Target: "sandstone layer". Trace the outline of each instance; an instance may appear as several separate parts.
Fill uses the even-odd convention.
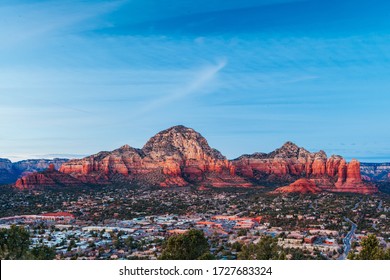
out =
[[[39,187],[56,187],[60,186],[67,187],[72,187],[81,186],[84,184],[72,176],[57,171],[54,164],[51,164],[48,169],[42,172],[38,172],[34,173],[24,176],[16,181],[15,187],[19,189],[27,189]]]
[[[304,193],[309,192],[327,191],[334,192],[344,192],[363,193],[365,194],[377,192],[376,186],[362,181],[360,170],[360,163],[356,160],[352,160],[349,164],[341,156],[333,155],[328,158],[324,151],[320,151],[315,153],[311,153],[305,149],[298,146],[291,142],[287,142],[280,148],[268,154],[260,153],[256,153],[252,155],[244,155],[233,161],[232,162],[237,174],[251,178],[260,184],[288,184],[275,192],[300,192]],[[304,177],[306,180],[299,180]]]
[[[62,159],[57,158],[53,159],[33,159],[20,161],[12,163],[9,159],[0,159],[0,184],[9,184],[14,183],[17,179],[22,177],[31,173],[42,171],[48,168],[50,164],[54,164],[55,168],[58,170],[62,164],[68,161],[68,159]]]
[[[212,186],[225,186],[229,185],[250,186],[252,185],[244,179],[232,173],[232,167],[228,160],[217,150],[210,147],[204,137],[192,129],[182,126],[174,126],[157,134],[148,141],[142,149],[136,149],[126,145],[118,149],[111,152],[104,152],[79,160],[72,160],[62,165],[59,171],[77,178],[86,183],[107,183],[115,174],[119,174],[131,180],[164,187],[173,186],[184,186],[204,182]]]
[[[23,188],[42,184],[49,185],[61,184],[66,185],[69,177],[76,180],[68,184],[84,183],[89,184],[109,184],[118,180],[145,185],[165,187],[196,185],[203,188],[212,187],[243,187],[266,186],[286,186],[278,192],[317,192],[321,191],[344,192],[371,193],[376,191],[375,187],[362,181],[359,162],[355,160],[348,163],[340,156],[334,155],[328,158],[324,151],[312,153],[290,142],[270,153],[257,153],[250,155],[244,155],[234,160],[230,161],[217,150],[210,147],[205,138],[193,129],[182,126],[175,126],[158,133],[147,142],[141,150],[125,145],[111,152],[103,152],[80,159],[71,160],[63,164],[58,171],[52,170],[48,171],[42,176],[36,173],[26,176],[18,181],[17,185]],[[68,176],[63,178],[59,174]]]

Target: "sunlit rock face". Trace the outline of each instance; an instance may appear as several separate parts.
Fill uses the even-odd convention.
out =
[[[303,193],[325,191],[336,192],[348,192],[368,194],[377,192],[377,188],[373,185],[362,181],[359,162],[353,159],[349,164],[340,156],[334,155],[328,158],[325,152],[310,153],[305,149],[299,147],[291,142],[287,142],[280,148],[268,154],[261,153],[257,153],[250,155],[244,155],[231,162],[235,167],[235,172],[241,176],[253,178],[261,182],[283,182],[288,184],[276,192],[284,193],[289,192],[301,192]],[[299,178],[305,178],[304,182]]]
[[[118,149],[111,152],[103,152],[78,160],[72,160],[65,164],[60,169],[61,172],[68,174],[81,180],[86,183],[99,181],[91,178],[101,177],[103,184],[115,174],[120,174],[137,181],[144,181],[153,185],[159,185],[163,187],[176,186],[183,186],[200,183],[206,181],[211,186],[215,183],[216,186],[225,185],[236,186],[250,186],[251,184],[244,179],[235,175],[234,168],[224,156],[217,150],[212,148],[208,145],[207,141],[201,134],[190,128],[183,126],[175,126],[158,133],[147,142],[142,149],[136,149],[126,145]],[[216,178],[215,174],[220,174]]]
[[[285,143],[282,147],[270,153],[257,153],[250,155],[245,155],[230,161],[217,150],[210,147],[207,141],[201,134],[190,128],[183,126],[175,126],[158,133],[147,142],[141,150],[125,145],[111,152],[103,152],[80,159],[71,160],[61,165],[58,173],[53,170],[48,170],[44,176],[34,173],[19,180],[16,185],[21,188],[43,184],[51,186],[58,184],[75,184],[76,182],[84,184],[108,184],[118,179],[135,183],[165,187],[196,185],[203,187],[248,187],[268,185],[285,186],[280,192],[299,191],[303,193],[325,191],[369,193],[376,191],[374,187],[363,182],[360,175],[359,162],[353,159],[349,164],[340,156],[332,156],[328,158],[324,151],[313,153],[290,142]],[[68,177],[77,180],[72,183]],[[63,178],[60,174],[69,175]]]
[[[76,187],[84,185],[81,181],[67,174],[62,173],[56,170],[55,169],[55,165],[51,164],[47,170],[40,172],[31,173],[18,179],[15,184],[15,187],[19,189],[29,189],[39,187]]]
[[[282,193],[300,193],[304,194],[309,193],[318,193],[322,191],[322,189],[318,187],[317,186],[316,182],[309,179],[303,178],[301,178],[291,184],[287,186],[277,188],[276,190],[271,193],[275,193],[273,194]]]
[[[68,161],[68,159],[62,159],[56,158],[54,159],[32,159],[24,160],[12,163],[9,159],[0,159],[0,184],[10,184],[15,183],[17,179],[34,172],[44,171],[46,169],[52,164],[54,165],[55,169],[59,169],[62,164]]]

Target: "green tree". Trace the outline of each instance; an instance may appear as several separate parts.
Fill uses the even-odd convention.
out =
[[[379,242],[377,238],[374,234],[370,234],[366,237],[368,238],[363,239],[361,243],[362,248],[361,252],[356,254],[351,251],[348,255],[348,259],[357,260],[379,260],[390,259],[390,251],[389,249],[385,251],[385,250],[380,247]]]
[[[32,259],[39,260],[53,260],[55,257],[56,253],[54,248],[49,247],[45,245],[41,246],[37,246],[31,249],[31,253]]]
[[[215,260],[215,256],[209,252],[205,253],[196,259],[201,260]]]
[[[10,229],[0,229],[0,259],[11,260],[15,260],[28,259],[29,257],[30,234],[24,227],[20,227],[12,225]]]
[[[277,244],[277,239],[270,236],[263,236],[257,244],[253,244],[253,243],[243,246],[241,251],[238,255],[238,259],[245,260],[272,260],[285,259],[285,254],[281,248]]]
[[[165,260],[186,260],[207,259],[211,259],[210,248],[207,238],[204,235],[203,231],[192,229],[185,233],[171,236],[164,244],[162,254],[160,259]]]
[[[133,249],[137,248],[137,245],[133,238],[134,237],[129,236],[125,239],[124,243],[126,247],[127,245],[128,249]]]
[[[240,252],[242,248],[242,244],[238,242],[236,242],[231,245],[231,249],[237,251],[235,252]]]
[[[77,247],[76,243],[74,239],[71,239],[67,249],[67,251],[71,251],[73,247]]]

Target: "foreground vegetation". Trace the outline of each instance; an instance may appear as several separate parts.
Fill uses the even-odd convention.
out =
[[[22,227],[12,225],[10,229],[0,229],[0,259],[5,260],[49,260],[54,259],[55,255],[55,251],[54,249],[44,245],[36,246],[30,248],[31,243],[29,231]]]

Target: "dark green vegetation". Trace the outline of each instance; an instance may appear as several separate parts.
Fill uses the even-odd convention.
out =
[[[362,249],[359,253],[355,253],[351,252],[348,256],[348,259],[355,260],[390,260],[390,249],[386,250],[380,247],[379,241],[375,235],[371,234],[361,242]]]
[[[214,259],[213,255],[210,254],[210,247],[208,241],[205,237],[203,231],[192,229],[185,233],[171,236],[163,245],[163,249],[162,254],[160,258],[162,260],[207,260]]]
[[[378,182],[377,184],[379,191],[384,192],[382,193],[390,194],[390,182]]]
[[[161,189],[140,188],[121,185],[107,186],[76,188],[49,188],[44,191],[40,190],[27,190],[19,191],[2,185],[0,199],[0,217],[28,214],[37,214],[59,210],[72,213],[78,219],[93,225],[104,222],[109,219],[126,220],[149,215],[159,215],[170,214],[185,215],[189,213],[216,215],[224,213],[240,213],[244,216],[254,216],[261,215],[263,218],[262,222],[269,222],[271,227],[280,227],[287,231],[299,228],[309,228],[313,223],[311,219],[299,218],[299,216],[309,216],[318,221],[327,229],[341,231],[345,225],[343,217],[348,217],[358,224],[358,229],[380,234],[385,238],[390,237],[383,233],[390,232],[390,226],[384,222],[374,227],[372,219],[377,219],[385,212],[377,210],[379,201],[383,202],[382,208],[390,207],[390,196],[386,194],[381,194],[370,196],[347,194],[332,194],[326,193],[315,195],[306,195],[292,194],[285,196],[266,194],[264,190],[258,189],[245,190],[229,188],[200,191],[193,188]],[[289,214],[294,218],[287,218]]]
[[[274,259],[282,258],[293,259],[337,259],[342,250],[343,238],[351,228],[348,218],[357,225],[356,234],[363,236],[373,232],[380,240],[388,241],[390,229],[389,217],[390,196],[386,194],[362,195],[325,193],[302,195],[298,194],[280,195],[269,195],[265,189],[212,188],[203,192],[191,187],[181,188],[150,188],[117,184],[113,186],[85,186],[81,188],[50,188],[19,191],[8,187],[1,187],[0,202],[0,217],[61,211],[74,214],[77,222],[71,222],[69,226],[76,226],[68,232],[75,233],[85,226],[115,226],[133,218],[146,219],[156,230],[153,234],[156,240],[148,240],[149,233],[134,234],[121,238],[121,233],[110,233],[111,236],[98,237],[96,241],[91,241],[87,248],[80,249],[81,245],[73,244],[82,242],[77,237],[67,236],[64,243],[57,244],[56,248],[60,258],[82,258],[109,259],[114,253],[120,258],[134,259],[138,258],[159,257],[163,249],[161,243],[166,240],[164,249],[170,246],[168,242],[169,230],[198,228],[205,232],[209,246],[203,253],[211,252],[216,259],[259,258],[268,257]],[[213,216],[220,215],[256,218],[260,217],[261,222],[250,230],[235,228],[227,222],[222,229],[227,233],[213,233],[213,229],[202,228],[193,220],[179,224],[174,222],[170,225],[161,224],[155,227],[153,219],[169,214],[177,221],[185,220],[189,217],[196,217],[203,221],[213,221]],[[297,246],[285,246],[284,240],[292,239],[295,231],[303,235],[319,235],[316,245],[323,243],[326,237],[333,238],[340,247],[328,252],[306,247],[307,242],[302,239],[293,241]],[[251,243],[268,234],[279,238],[279,245],[284,247],[283,251],[274,244]],[[335,235],[323,233],[310,233],[308,229],[320,229],[336,231]],[[35,250],[30,249],[39,258],[44,258],[47,249]],[[209,258],[212,256],[200,254],[196,258]],[[173,243],[184,242],[175,236]],[[265,253],[257,247],[262,247],[272,253]],[[173,258],[175,254],[170,255],[165,254],[163,258]],[[47,231],[49,237],[56,238],[53,233]],[[33,236],[36,231],[30,231]],[[23,258],[30,257],[23,254]]]
[[[256,244],[249,244],[242,247],[241,251],[238,255],[238,259],[245,260],[281,260],[286,259],[286,255],[282,248],[278,246],[278,242],[277,238],[274,238],[270,236],[265,236]]]
[[[44,245],[38,246],[31,249],[30,248],[31,241],[29,232],[24,228],[13,225],[10,229],[0,229],[0,259],[5,260],[21,260],[25,259],[36,260],[49,260],[54,259],[55,255],[55,250],[51,248]]]
[[[239,260],[282,260],[291,259],[295,260],[320,259],[324,259],[319,253],[316,257],[307,252],[298,249],[284,249],[278,245],[278,239],[270,236],[263,236],[257,244],[251,243],[246,245],[238,242],[236,242],[227,247],[219,247],[212,255],[210,252],[210,244],[213,241],[206,239],[202,231],[193,229],[184,234],[174,235],[169,238],[163,245],[163,250],[160,259],[165,260],[209,260],[216,259],[222,251],[227,260],[234,253]]]

